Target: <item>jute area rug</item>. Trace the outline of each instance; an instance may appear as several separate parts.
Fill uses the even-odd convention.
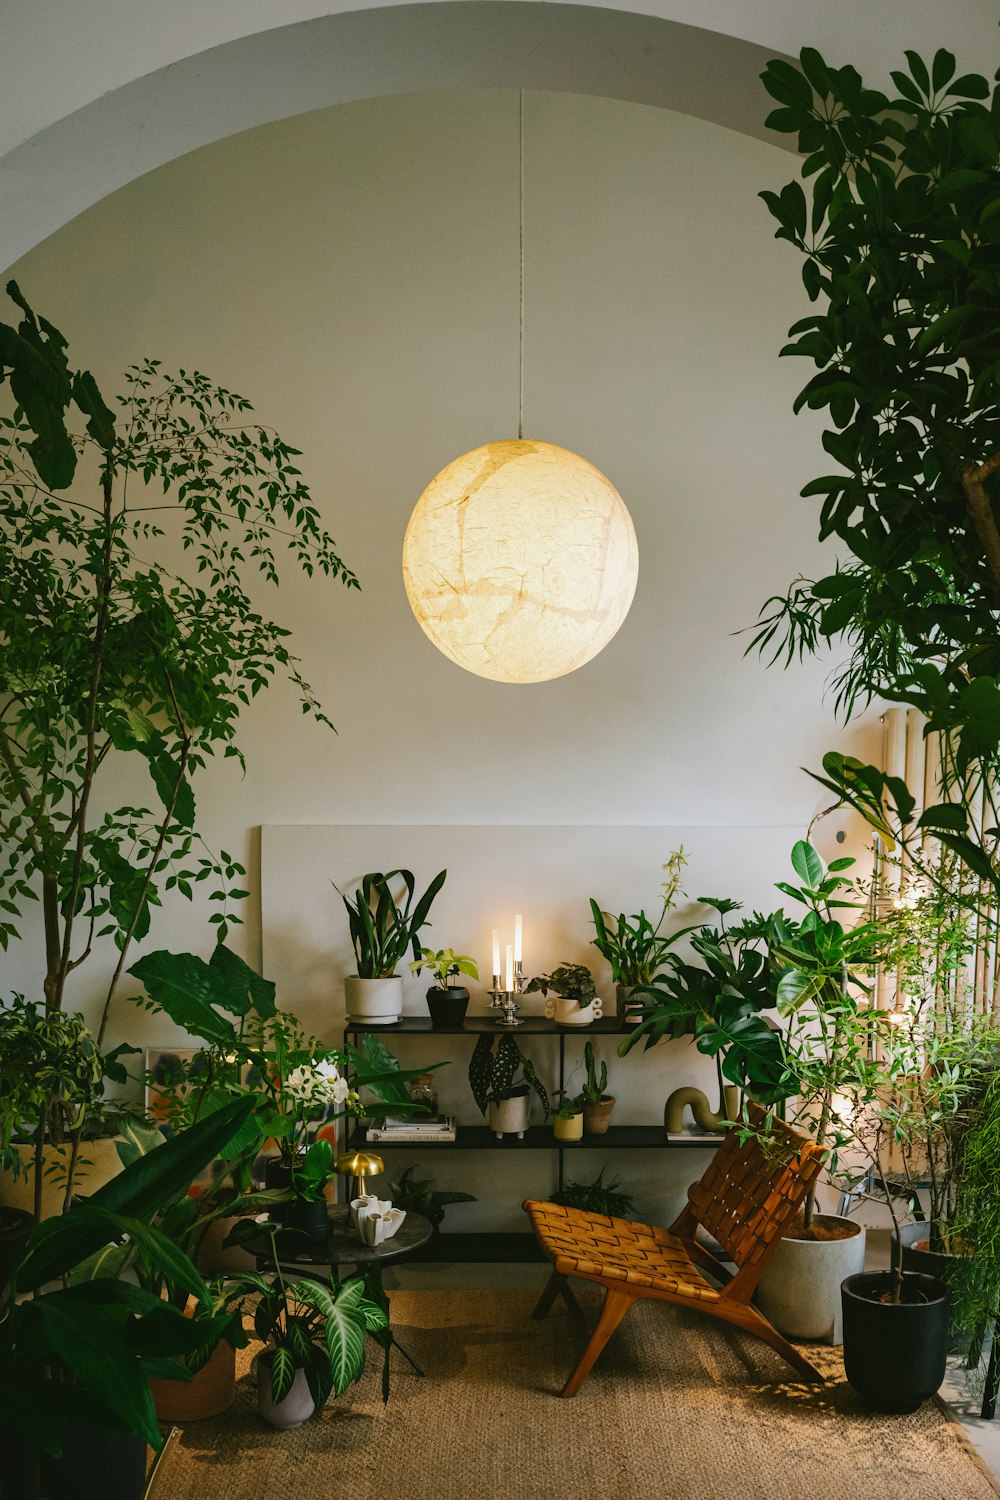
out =
[[[399,1291],[392,1296],[393,1323],[400,1340],[428,1373],[422,1380],[394,1352],[390,1403],[380,1400],[380,1357],[371,1357],[361,1382],[297,1430],[276,1434],[257,1416],[251,1364],[255,1348],[242,1352],[237,1404],[219,1418],[189,1425],[161,1471],[163,1500],[184,1500],[219,1495],[228,1500],[334,1500],[591,1500],[952,1500],[996,1500],[1000,1492],[963,1434],[934,1400],[909,1417],[884,1417],[867,1413],[843,1379],[839,1351],[811,1346],[810,1353],[831,1380],[822,1388],[786,1381],[786,1366],[761,1343],[680,1309],[644,1301],[628,1314],[577,1398],[564,1402],[556,1395],[581,1351],[581,1335],[560,1303],[543,1323],[530,1320],[534,1292],[467,1291]]]

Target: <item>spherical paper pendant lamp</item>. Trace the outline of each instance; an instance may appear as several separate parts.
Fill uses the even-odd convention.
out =
[[[429,483],[413,510],[403,541],[403,574],[408,601],[424,633],[449,659],[478,676],[510,683],[542,682],[569,673],[594,658],[618,631],[632,602],[638,575],[638,546],[629,512],[611,482],[584,458],[550,443],[520,438],[493,442],[454,459]]]

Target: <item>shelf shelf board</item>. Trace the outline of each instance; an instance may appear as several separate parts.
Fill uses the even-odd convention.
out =
[[[351,1132],[344,1149],[363,1149],[379,1153],[384,1149],[417,1151],[498,1150],[516,1151],[561,1149],[570,1154],[587,1150],[664,1148],[714,1150],[721,1137],[711,1140],[696,1136],[667,1140],[662,1126],[624,1125],[610,1128],[604,1135],[584,1137],[581,1141],[569,1142],[555,1140],[550,1126],[534,1126],[529,1128],[522,1140],[507,1134],[499,1140],[487,1126],[459,1124],[456,1142],[426,1141],[365,1141],[363,1132]]]
[[[429,1015],[405,1015],[397,1022],[385,1025],[346,1021],[344,1026],[345,1034],[427,1035],[435,1037],[454,1036],[477,1037],[485,1033],[496,1035],[508,1032],[514,1035],[539,1035],[544,1034],[565,1036],[622,1035],[631,1029],[621,1025],[616,1016],[609,1016],[585,1026],[571,1026],[561,1025],[540,1015],[525,1015],[520,1026],[512,1028],[498,1026],[492,1014],[476,1013],[468,1016],[460,1027],[433,1027]]]

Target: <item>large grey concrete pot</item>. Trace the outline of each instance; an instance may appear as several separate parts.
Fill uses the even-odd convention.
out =
[[[808,1241],[782,1237],[758,1284],[756,1300],[763,1315],[787,1338],[821,1341],[836,1345],[843,1343],[843,1322],[841,1285],[846,1277],[860,1273],[864,1269],[865,1229],[853,1221],[829,1215],[816,1215],[821,1223],[839,1222],[850,1226],[854,1233],[848,1238],[829,1241]]]

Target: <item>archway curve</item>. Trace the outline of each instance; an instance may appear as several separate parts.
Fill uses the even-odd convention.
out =
[[[520,88],[593,94],[677,110],[786,146],[787,141],[763,130],[767,102],[758,77],[773,49],[673,20],[604,8],[526,0],[446,0],[442,3],[414,3],[328,15],[235,40],[181,60],[115,90],[48,127],[0,159],[0,266],[6,267],[82,211],[126,183],[197,148],[255,126],[337,103],[390,94],[461,88]]]

